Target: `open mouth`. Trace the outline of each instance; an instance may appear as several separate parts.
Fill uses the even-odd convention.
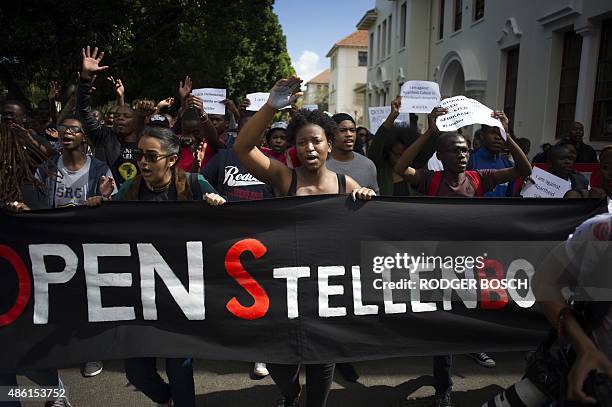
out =
[[[151,169],[141,168],[141,173],[143,177],[147,178],[151,176],[152,175],[152,171]]]
[[[308,164],[315,164],[318,160],[318,159],[317,155],[313,154],[309,154],[305,156],[305,162]]]
[[[74,142],[75,141],[74,136],[65,134],[61,137],[61,143],[64,145],[70,144]]]

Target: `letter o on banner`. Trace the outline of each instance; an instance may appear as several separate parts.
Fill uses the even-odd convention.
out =
[[[27,268],[20,256],[11,248],[5,245],[0,245],[0,256],[8,261],[14,269],[17,275],[19,291],[14,305],[6,312],[4,314],[0,314],[0,327],[8,325],[14,321],[23,313],[31,295],[31,280],[27,270]]]

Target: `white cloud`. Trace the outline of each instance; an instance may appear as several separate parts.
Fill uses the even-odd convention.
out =
[[[321,58],[316,52],[308,50],[304,50],[301,55],[297,61],[293,61],[293,66],[297,74],[305,83],[311,79],[323,70],[319,65]]]

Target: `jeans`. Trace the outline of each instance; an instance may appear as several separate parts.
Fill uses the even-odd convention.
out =
[[[133,358],[125,360],[125,370],[127,379],[148,397],[155,402],[161,404],[165,403],[172,399],[175,407],[195,407],[195,392],[193,374],[192,359],[178,358],[166,358],[166,373],[169,380],[169,385],[160,377],[157,371],[155,358]]]
[[[64,388],[57,369],[41,369],[22,372],[26,377],[41,387],[53,387]],[[16,374],[14,373],[0,373],[0,386],[14,387],[18,386]],[[19,401],[6,401],[4,402],[0,401],[0,407],[18,407],[22,405]]]
[[[442,395],[452,390],[452,386],[453,384],[451,376],[452,359],[452,355],[443,355],[441,356],[434,356],[433,361],[433,366],[434,386],[436,395]]]
[[[306,407],[325,407],[331,386],[333,377],[335,364],[314,364],[310,365],[306,365]],[[298,397],[300,393],[299,374],[301,365],[268,364],[267,366],[271,376],[285,398],[292,400]]]

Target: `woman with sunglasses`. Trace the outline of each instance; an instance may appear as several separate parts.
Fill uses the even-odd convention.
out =
[[[36,176],[46,187],[48,204],[50,208],[84,205],[89,197],[102,196],[108,198],[113,192],[117,192],[110,169],[106,163],[85,154],[86,137],[80,119],[69,117],[64,119],[58,127],[59,140],[62,153],[58,158],[48,161],[46,169],[38,169]]]
[[[276,196],[312,195],[325,194],[343,194],[347,191],[351,191],[353,199],[369,200],[375,194],[373,190],[362,187],[350,177],[334,173],[326,168],[326,160],[331,148],[338,127],[336,123],[323,113],[317,110],[311,112],[301,111],[295,113],[287,129],[287,137],[295,141],[298,158],[302,165],[296,169],[290,169],[279,161],[267,157],[257,147],[260,143],[261,136],[277,111],[292,104],[301,94],[296,92],[299,88],[301,80],[295,76],[277,82],[271,91],[267,103],[246,123],[234,145],[234,151],[240,160],[253,176],[273,187]],[[330,390],[334,369],[334,363],[306,365],[306,406],[311,407],[325,407]],[[269,364],[268,368],[273,379],[281,391],[283,398],[277,402],[277,406],[297,406],[300,392],[299,375],[300,365]]]

